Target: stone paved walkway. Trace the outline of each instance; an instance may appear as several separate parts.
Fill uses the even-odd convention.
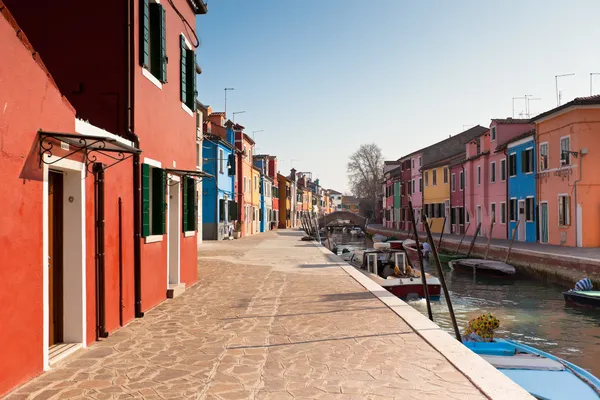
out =
[[[298,232],[282,231],[234,241],[206,242],[201,247],[199,262],[200,282],[175,299],[167,301],[100,342],[96,343],[14,392],[9,398],[62,399],[70,398],[231,399],[484,399],[482,393],[461,373],[411,329],[407,324],[339,267],[332,265],[321,251],[309,243],[299,241]]]

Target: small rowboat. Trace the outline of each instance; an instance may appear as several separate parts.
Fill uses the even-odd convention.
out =
[[[563,293],[564,298],[567,303],[581,306],[586,307],[600,308],[600,291],[588,290],[584,291],[570,290]]]
[[[516,273],[516,269],[512,266],[499,261],[476,259],[457,259],[449,262],[450,267],[454,269],[460,268],[472,271],[478,273],[484,273],[490,275],[513,275]]]
[[[465,259],[467,257],[464,255],[456,254],[452,254],[438,253],[438,256],[441,263],[448,263],[452,261],[461,259]]]
[[[582,368],[550,354],[529,346],[509,340],[496,339],[492,342],[464,342],[464,345],[487,361],[501,372],[536,398],[547,400],[598,400],[600,393],[600,380]]]

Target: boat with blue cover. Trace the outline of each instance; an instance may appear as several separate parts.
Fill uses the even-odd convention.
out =
[[[529,346],[509,340],[495,339],[490,342],[483,341],[477,342],[463,342],[464,345],[487,361],[501,372],[527,391],[536,398],[542,400],[600,400],[600,380],[587,371],[558,357]]]
[[[600,308],[600,291],[594,289],[592,281],[588,278],[583,278],[577,282],[574,288],[563,293],[564,299],[568,304],[577,305],[585,307],[595,307]]]

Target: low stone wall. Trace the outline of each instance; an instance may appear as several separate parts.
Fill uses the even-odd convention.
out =
[[[588,276],[593,282],[595,287],[600,287],[600,260],[596,260],[565,255],[560,255],[522,249],[513,248],[508,262],[517,269],[517,273],[524,274],[546,282],[557,283],[571,289],[579,279]],[[505,261],[508,247],[491,244],[487,259]],[[367,227],[367,233],[398,237],[402,239],[409,236],[406,233],[378,228]],[[459,241],[453,238],[443,238],[441,249],[454,252],[458,245]],[[475,243],[471,254],[476,257],[485,257],[487,244]],[[466,253],[471,242],[466,237],[461,246],[461,253]],[[426,233],[419,233],[419,240],[426,240]]]

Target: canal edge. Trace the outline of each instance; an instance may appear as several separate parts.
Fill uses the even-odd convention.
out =
[[[530,400],[534,399],[530,394],[492,366],[482,358],[465,347],[438,326],[408,304],[392,294],[357,270],[337,255],[328,250],[325,246],[312,242],[328,259],[328,261],[337,265],[405,322],[415,333],[431,346],[462,374],[489,399],[524,400]]]

